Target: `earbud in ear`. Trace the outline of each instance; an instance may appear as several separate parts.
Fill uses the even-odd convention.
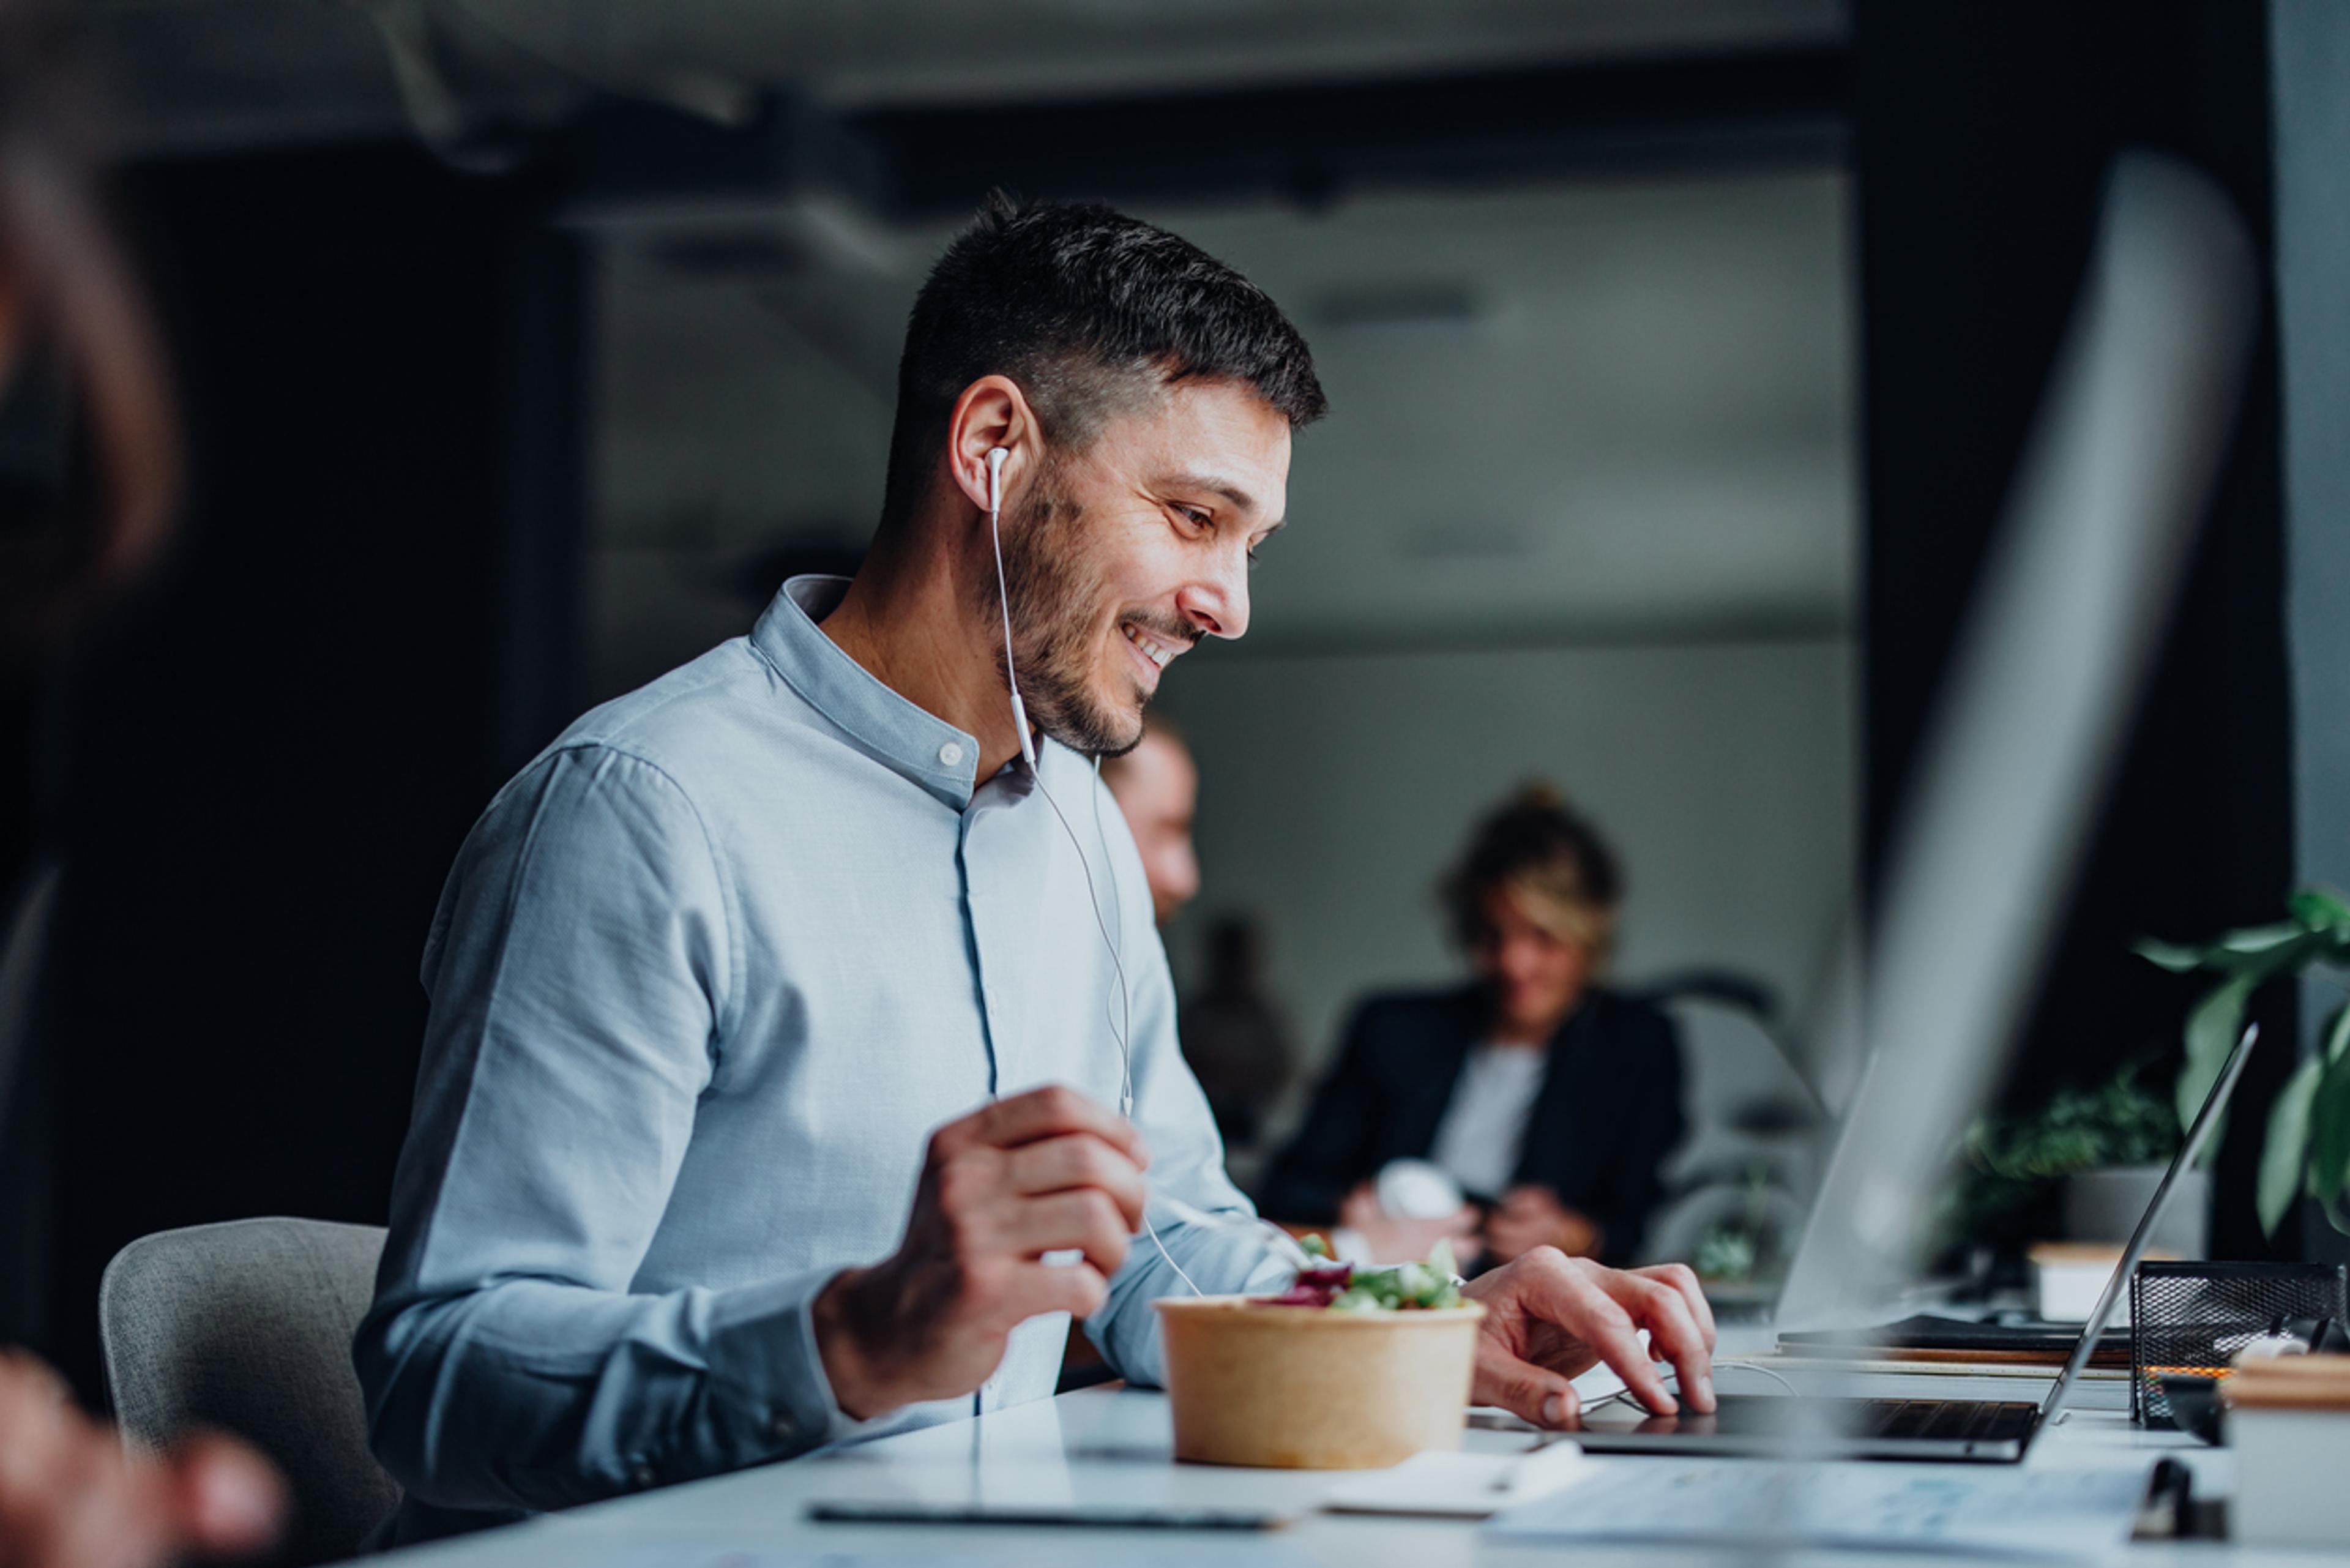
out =
[[[1010,704],[1021,754],[1032,771],[1037,765],[1036,751],[1018,687],[1000,539],[999,516],[1001,504],[1003,468],[1010,454],[1007,448],[996,447],[987,453],[992,551],[993,555],[1003,622],[1005,669],[1009,688]]]

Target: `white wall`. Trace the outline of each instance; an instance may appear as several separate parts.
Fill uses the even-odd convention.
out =
[[[1444,938],[1432,891],[1478,814],[1529,776],[1547,777],[1597,821],[1623,855],[1629,883],[1617,973],[1631,980],[1695,962],[1732,967],[1773,982],[1799,1016],[1812,1001],[1848,898],[1856,857],[1855,647],[1846,637],[1753,641],[1297,656],[1200,651],[1171,671],[1160,701],[1190,735],[1203,775],[1198,830],[1205,890],[1169,939],[1183,976],[1206,920],[1223,909],[1260,910],[1271,934],[1274,982],[1317,1068],[1351,1000],[1371,988],[1442,980],[1461,971]]]

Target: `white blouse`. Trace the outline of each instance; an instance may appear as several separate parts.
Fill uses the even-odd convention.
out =
[[[1544,1046],[1487,1044],[1477,1044],[1469,1054],[1437,1133],[1430,1158],[1471,1194],[1497,1199],[1508,1189],[1518,1161],[1526,1123],[1541,1086],[1550,1053]]]

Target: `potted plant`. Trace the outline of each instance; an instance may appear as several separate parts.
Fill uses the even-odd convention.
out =
[[[2319,970],[2350,971],[2350,903],[2326,889],[2309,888],[2290,897],[2286,920],[2228,932],[2202,947],[2145,940],[2137,950],[2172,972],[2209,972],[2220,980],[2190,1010],[2185,1028],[2186,1062],[2176,1093],[2182,1126],[2207,1097],[2235,1043],[2251,997],[2264,982]],[[2257,1206],[2264,1231],[2272,1236],[2300,1195],[2316,1201],[2334,1229],[2350,1235],[2350,1007],[2332,1013],[2320,1052],[2300,1064],[2272,1106],[2260,1167]]]
[[[1950,1227],[1957,1238],[1979,1243],[2028,1218],[2035,1196],[2062,1182],[2064,1233],[2080,1241],[2117,1241],[2126,1237],[2146,1209],[2181,1135],[2168,1098],[2141,1081],[2142,1064],[2131,1064],[2100,1085],[2061,1087],[2043,1106],[2023,1115],[1979,1116],[1965,1137],[1966,1178],[1956,1195]],[[2204,1250],[2209,1208],[2207,1195],[2189,1190],[2178,1194],[2156,1244],[2182,1256],[2199,1256]]]

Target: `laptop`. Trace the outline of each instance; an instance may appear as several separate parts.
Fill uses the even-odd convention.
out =
[[[1892,835],[1883,895],[1865,940],[1846,942],[1819,1065],[1841,1130],[1773,1318],[1782,1331],[1874,1325],[1904,1315],[1954,1147],[1994,1089],[2041,972],[2223,455],[2257,318],[2257,269],[2243,229],[2216,187],[2177,161],[2135,152],[2116,161],[2080,301],[1970,614]],[[1794,1396],[1723,1397],[1718,1415],[1620,1422],[1596,1412],[1578,1438],[1589,1451],[1784,1455],[1792,1449],[1857,1457],[2013,1461],[2071,1394],[2183,1163],[2211,1136],[2250,1044],[2244,1041],[2219,1076],[2095,1316],[2043,1402],[1848,1401]]]
[[[2090,1362],[2132,1276],[2168,1206],[2179,1172],[2193,1167],[2218,1128],[2258,1036],[2258,1024],[2248,1025],[2171,1161],[2059,1375],[2040,1403],[1969,1399],[1874,1398],[1809,1396],[1718,1396],[1716,1413],[1647,1417],[1629,1426],[1595,1411],[1577,1438],[1587,1452],[1789,1456],[1998,1462],[2021,1461],[2034,1436],[2058,1417]]]

